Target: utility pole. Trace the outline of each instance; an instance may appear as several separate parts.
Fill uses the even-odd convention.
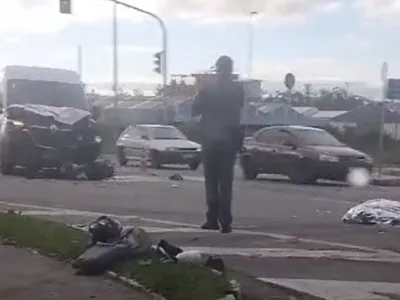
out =
[[[117,108],[118,104],[118,31],[117,10],[117,4],[115,1],[113,4],[113,30],[112,34],[113,40],[113,82],[114,102],[114,107]]]
[[[81,78],[82,81],[82,49],[81,45],[78,45],[77,52],[77,71]]]
[[[168,62],[167,64],[168,58],[168,33],[166,25],[162,18],[155,14],[146,10],[140,8],[121,1],[115,0],[109,0],[117,4],[132,9],[147,15],[151,17],[157,21],[161,29],[162,33],[162,51],[163,53],[161,61],[161,70],[163,78],[163,91],[162,95],[164,103],[164,107],[165,117],[167,117],[167,101],[165,91],[168,81]]]

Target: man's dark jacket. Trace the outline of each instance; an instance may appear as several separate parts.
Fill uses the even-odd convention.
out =
[[[233,150],[237,151],[241,147],[243,139],[243,132],[241,129],[241,109],[243,106],[245,96],[243,87],[241,83],[233,81],[221,81],[208,84],[201,88],[196,96],[192,109],[192,116],[201,116],[200,125],[202,148],[218,144],[228,144],[232,145]]]

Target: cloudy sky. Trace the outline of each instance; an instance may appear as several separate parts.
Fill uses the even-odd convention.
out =
[[[253,74],[259,78],[279,80],[289,71],[294,72],[300,80],[338,79],[345,81],[362,81],[378,84],[380,76],[380,66],[386,59],[392,76],[400,76],[400,39],[398,34],[400,27],[400,0],[145,0],[127,0],[127,2],[159,14],[165,19],[169,32],[169,63],[171,73],[188,73],[207,69],[220,54],[229,54],[236,62],[237,71],[245,74],[248,51],[250,11],[258,11],[258,16],[253,20],[254,36],[254,60]],[[78,44],[83,48],[83,76],[85,81],[111,81],[112,75],[112,4],[107,0],[73,0],[73,15],[59,15],[58,0],[0,0],[0,66],[17,63],[22,64],[62,67],[76,69]],[[121,81],[161,81],[160,77],[153,73],[153,53],[161,49],[161,33],[156,21],[121,6],[118,10],[119,20],[119,77]]]

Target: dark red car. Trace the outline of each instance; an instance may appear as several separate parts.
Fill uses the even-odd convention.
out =
[[[256,178],[258,174],[276,174],[287,175],[293,182],[300,183],[313,183],[320,179],[324,179],[340,181],[345,181],[350,168],[360,167],[366,169],[371,173],[373,161],[367,154],[351,148],[339,141],[327,131],[317,128],[301,126],[270,126],[262,129],[258,131],[251,137],[245,139],[243,150],[239,157],[241,166],[245,179],[250,180]]]

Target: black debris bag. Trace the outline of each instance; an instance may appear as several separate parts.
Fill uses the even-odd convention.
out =
[[[112,243],[117,242],[121,239],[122,227],[120,222],[111,218],[107,216],[100,216],[96,221],[92,222],[89,226],[89,232],[92,238],[92,245],[94,245],[98,242],[105,243]]]
[[[85,169],[85,174],[88,180],[101,180],[112,177],[115,175],[115,167],[112,162],[106,159],[97,159],[91,166],[87,166],[86,171]]]

